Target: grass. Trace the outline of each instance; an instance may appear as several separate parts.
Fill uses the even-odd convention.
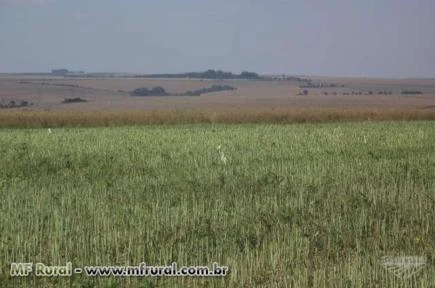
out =
[[[0,111],[0,128],[78,127],[123,126],[150,124],[182,124],[219,123],[224,124],[261,123],[278,124],[301,123],[316,123],[376,121],[387,121],[398,120],[402,121],[417,120],[435,120],[435,109],[400,109],[348,108],[344,109],[334,108],[298,108],[290,109],[286,108],[254,109],[214,110],[199,110],[195,111],[173,110],[107,112],[103,111],[88,112],[56,111]]]
[[[55,129],[49,134],[46,129],[0,129],[0,241],[0,287],[435,287],[435,267],[431,264],[435,256],[435,132],[433,122],[416,122],[400,122],[282,125],[260,124],[227,125],[221,124],[171,125],[155,125],[142,127],[70,128]],[[230,275],[222,279],[198,278],[102,278],[94,279],[78,276],[71,278],[12,278],[8,276],[10,262],[41,262],[53,265],[63,265],[70,260],[77,267],[92,265],[136,265],[141,262],[157,265],[165,265],[176,261],[181,265],[210,265],[215,261],[230,268]],[[420,273],[408,281],[398,280],[380,264],[380,258],[387,255],[426,256],[430,264]],[[227,160],[225,165],[221,159],[223,152]]]

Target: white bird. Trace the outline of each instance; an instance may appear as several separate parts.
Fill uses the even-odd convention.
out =
[[[222,149],[221,145],[218,145],[217,147],[217,151],[219,152],[221,160],[222,163],[225,164],[227,163],[227,159],[223,152],[222,150],[221,152],[221,147]]]
[[[221,154],[221,160],[225,165],[227,163],[227,159],[223,152],[219,153]]]
[[[48,128],[48,133],[51,134],[52,132],[51,128]]]

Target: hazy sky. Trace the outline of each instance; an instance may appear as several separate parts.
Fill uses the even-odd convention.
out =
[[[137,72],[150,73],[200,71],[208,69],[219,69],[235,72],[245,70],[263,73],[277,73],[315,75],[404,77],[435,77],[435,0],[216,0],[0,0],[0,72],[48,72],[56,67],[93,72]]]

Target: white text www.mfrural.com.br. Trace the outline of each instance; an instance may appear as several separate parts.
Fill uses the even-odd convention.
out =
[[[46,277],[69,277],[75,275],[83,275],[91,277],[168,277],[172,276],[181,277],[223,277],[227,275],[229,270],[227,266],[221,266],[217,263],[213,263],[212,267],[202,266],[180,266],[175,262],[168,266],[149,266],[145,263],[141,263],[137,266],[87,266],[83,268],[74,268],[71,262],[67,262],[65,266],[52,266],[41,263],[12,263],[10,269],[10,276],[15,277],[25,277],[29,276]]]

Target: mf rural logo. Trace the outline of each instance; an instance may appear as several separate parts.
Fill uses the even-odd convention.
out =
[[[385,268],[387,270],[392,273],[397,277],[403,280],[409,279],[415,276],[425,268],[428,264],[427,257],[409,256],[396,257],[394,256],[385,256],[381,258],[381,263]]]

